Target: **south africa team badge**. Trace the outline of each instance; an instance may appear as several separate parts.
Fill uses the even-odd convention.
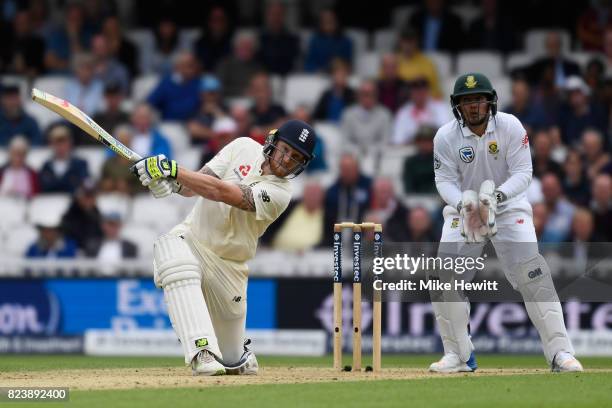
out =
[[[494,157],[496,160],[499,152],[499,150],[498,145],[496,141],[492,141],[488,142],[488,153],[494,156]]]

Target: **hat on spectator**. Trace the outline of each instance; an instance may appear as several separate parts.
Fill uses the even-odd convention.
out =
[[[95,195],[97,191],[97,187],[95,182],[92,178],[88,178],[84,180],[83,181],[76,191],[76,195],[78,196],[87,195],[92,196],[90,195]]]
[[[213,128],[213,132],[219,134],[224,134],[235,133],[238,129],[237,123],[230,117],[225,116],[214,121]]]
[[[53,127],[49,130],[48,137],[49,141],[52,141],[67,138],[67,139],[71,139],[71,132],[69,127],[65,125],[61,124],[62,125],[57,125]]]
[[[219,92],[221,89],[221,84],[220,82],[215,76],[211,75],[205,75],[201,77],[200,84],[200,91],[203,92]]]
[[[587,95],[591,94],[588,86],[583,79],[579,76],[571,76],[566,80],[564,89],[569,92],[569,91],[573,91],[577,90],[582,92]]]
[[[102,217],[103,221],[120,223],[122,220],[122,216],[119,211],[107,211],[102,213]]]

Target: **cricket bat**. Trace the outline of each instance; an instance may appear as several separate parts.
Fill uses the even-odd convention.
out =
[[[32,88],[32,99],[37,103],[53,111],[81,129],[92,137],[112,150],[119,155],[132,162],[139,161],[142,157],[127,147],[117,140],[95,122],[86,114],[72,104],[65,100],[35,88]]]

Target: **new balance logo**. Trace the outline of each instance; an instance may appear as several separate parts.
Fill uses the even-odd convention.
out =
[[[262,190],[260,194],[262,201],[267,203],[271,201],[271,200],[268,194],[265,190]]]
[[[241,299],[241,296],[235,296],[233,299],[233,301],[237,303],[241,301],[242,297]]]
[[[208,338],[202,338],[195,340],[195,346],[198,348],[207,346],[209,343],[207,339]]]

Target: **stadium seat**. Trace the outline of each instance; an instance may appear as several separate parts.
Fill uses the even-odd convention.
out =
[[[369,50],[369,41],[368,34],[365,30],[357,28],[346,28],[344,31],[347,36],[352,40],[353,46],[353,66],[356,62],[358,57]]]
[[[51,148],[47,147],[34,147],[29,150],[26,160],[27,165],[31,167],[36,171],[40,171],[44,163],[51,158],[52,154]]]
[[[89,172],[92,177],[97,180],[100,177],[103,165],[106,160],[108,156],[106,154],[107,149],[101,146],[99,147],[91,146],[93,147],[77,147],[75,150],[75,155],[87,161]]]
[[[540,56],[546,53],[545,42],[546,36],[551,32],[558,32],[561,37],[561,46],[562,52],[567,53],[571,50],[571,38],[570,33],[566,30],[558,30],[536,29],[527,31],[527,32],[524,38],[524,49],[526,52],[535,56]]]
[[[275,103],[282,104],[283,100],[285,83],[283,77],[279,75],[270,75],[270,83],[272,90],[272,98]]]
[[[37,122],[42,133],[46,130],[48,126],[55,122],[56,122],[65,120],[54,112],[36,103],[30,99],[29,99],[24,102],[24,108],[25,112],[32,116]]]
[[[321,121],[323,122],[316,122],[313,126],[318,137],[322,139],[325,145],[326,153],[326,161],[329,167],[335,165],[335,161],[338,159],[342,149],[343,137],[340,127],[334,123]]]
[[[378,52],[374,51],[375,52],[367,52],[362,54],[357,57],[356,64],[355,73],[363,78],[370,78],[377,77],[379,72],[381,56]]]
[[[140,102],[146,100],[146,99],[156,86],[160,80],[159,76],[152,74],[144,75],[135,78],[132,82],[132,87],[131,91],[133,101]]]
[[[526,66],[534,62],[535,58],[532,54],[527,53],[523,52],[514,52],[509,54],[506,58],[505,65],[506,72],[509,74],[514,70],[518,68]]]
[[[188,169],[195,171],[201,169],[201,162],[203,150],[200,146],[190,146],[185,150],[183,150],[180,154],[176,156],[176,160],[178,161],[180,165]]]
[[[160,234],[160,233],[151,227],[129,223],[123,225],[120,234],[121,237],[135,244],[138,248],[139,257],[151,258],[153,251],[153,244],[155,240]]]
[[[408,21],[412,16],[417,9],[417,6],[413,5],[409,5],[407,6],[403,6],[397,7],[392,10],[392,26],[399,31],[405,26]]]
[[[131,202],[130,197],[124,194],[116,193],[99,193],[96,198],[96,203],[99,210],[102,214],[112,213],[116,213],[120,214],[122,219],[125,220],[128,218],[130,212]]]
[[[381,29],[374,32],[374,50],[381,52],[387,52],[392,51],[395,47],[396,42],[397,38],[397,32],[393,29]]]
[[[462,21],[464,29],[468,29],[471,23],[479,17],[482,13],[480,7],[477,7],[469,5],[463,5],[459,6],[453,6],[450,8],[452,13],[456,14]]]
[[[132,202],[132,210],[129,218],[129,222],[151,227],[160,232],[168,230],[179,222],[180,218],[180,211],[176,206],[166,200],[156,199],[147,194],[135,197]]]
[[[453,75],[453,62],[452,57],[449,53],[443,52],[428,52],[427,56],[432,59],[436,66],[438,73],[439,77],[446,78]]]
[[[70,205],[71,197],[69,194],[42,194],[34,197],[30,202],[27,211],[29,222],[35,225],[38,220],[46,220],[53,219],[59,221]]]
[[[188,29],[181,29],[179,33],[179,47],[182,49],[194,51],[195,44],[202,34],[202,30],[199,28],[190,28]]]
[[[0,228],[6,228],[24,223],[26,216],[27,202],[23,199],[7,196],[0,196],[0,215]]]
[[[66,97],[66,86],[69,81],[69,77],[65,76],[55,75],[51,75],[47,76],[41,76],[36,78],[33,83],[33,87],[52,94],[57,97],[64,98]]]
[[[168,121],[164,122],[161,122],[158,126],[159,131],[169,140],[172,148],[173,156],[178,157],[185,151],[189,149],[190,145],[190,139],[187,131],[181,122]]]
[[[36,228],[29,224],[23,224],[15,227],[9,231],[5,231],[5,235],[4,246],[7,254],[16,257],[22,257],[26,252],[30,245],[35,242],[38,236],[38,232]]]
[[[8,153],[7,149],[0,148],[0,162],[2,165],[6,164],[6,163],[8,159]]]
[[[320,96],[327,87],[329,83],[329,79],[327,77],[310,74],[292,74],[287,77],[285,88],[285,92],[284,105],[287,110],[291,112],[298,106],[304,104],[312,108],[316,103]]]
[[[409,208],[422,207],[426,209],[430,214],[435,212],[439,209],[442,204],[440,197],[436,194],[411,194],[406,196],[405,196],[403,201],[405,205]]]
[[[489,78],[494,77],[498,77],[503,74],[502,65],[502,58],[499,53],[482,51],[466,51],[458,54],[457,61],[457,72],[461,74],[469,72],[480,72],[488,76]]]
[[[599,53],[591,52],[573,52],[567,56],[572,60],[579,64],[583,70],[586,70],[588,64],[591,60],[596,59],[600,60],[604,65],[605,68],[606,64],[605,56]]]
[[[506,76],[501,76],[503,77],[490,78],[493,86],[496,90],[498,97],[498,110],[504,110],[511,103],[512,99],[511,88],[512,82],[510,78]]]
[[[126,31],[126,37],[135,44],[139,51],[139,68],[142,73],[146,73],[150,72],[152,64],[153,55],[155,47],[155,38],[153,32],[149,29],[135,29]]]

